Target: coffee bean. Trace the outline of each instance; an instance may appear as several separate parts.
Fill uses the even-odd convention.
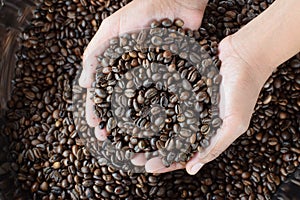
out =
[[[185,24],[184,23],[181,19],[176,19],[174,22],[174,23],[177,27],[181,27]]]
[[[278,144],[278,139],[274,137],[268,139],[268,144],[272,146],[274,146]]]
[[[145,93],[145,98],[151,99],[153,97],[157,94],[157,90],[155,88],[152,88],[148,89]]]
[[[106,92],[102,89],[96,89],[95,91],[96,95],[102,98],[105,98],[107,96]]]
[[[169,19],[166,19],[162,20],[161,24],[166,27],[170,27],[172,25],[172,21]]]
[[[40,186],[40,189],[43,191],[47,191],[48,189],[48,183],[47,182],[43,182]]]
[[[163,42],[161,38],[157,36],[153,36],[151,39],[152,44],[156,46],[160,46],[162,43]]]
[[[140,149],[144,149],[146,146],[145,142],[142,140],[138,142],[138,146]]]
[[[120,186],[119,186],[115,188],[114,193],[118,195],[123,194],[124,193],[124,189]]]
[[[242,173],[242,178],[244,179],[248,179],[250,177],[250,173],[249,172],[246,172]]]
[[[212,126],[215,128],[217,128],[221,126],[222,122],[223,121],[219,118],[216,118],[212,120]]]
[[[126,89],[125,92],[126,97],[131,98],[135,96],[135,91],[132,89]]]

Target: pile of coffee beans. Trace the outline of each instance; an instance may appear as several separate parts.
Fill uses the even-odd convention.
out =
[[[300,195],[299,187],[300,175],[300,171],[299,168],[296,172],[291,175],[290,176],[287,180],[283,182],[277,193],[273,196],[273,199],[285,200],[286,199],[293,200],[297,200]]]
[[[24,27],[28,26],[30,20],[31,14],[31,7],[33,4],[31,0],[22,1],[18,0],[13,2],[7,1],[0,1],[0,53],[1,51],[0,61],[0,119],[3,115],[3,112],[6,108],[6,103],[10,95],[12,86],[11,80],[13,79],[15,62],[16,60],[15,53],[18,48],[18,44],[17,40],[18,36],[23,30]]]
[[[2,176],[0,182],[0,191],[7,190],[7,184],[14,189],[14,196],[8,199],[149,199],[270,199],[278,191],[282,193],[288,189],[278,190],[281,183],[287,181],[288,177],[298,169],[300,160],[300,123],[299,118],[300,53],[279,67],[266,82],[258,99],[249,129],[215,160],[205,165],[197,175],[191,177],[183,170],[162,174],[133,173],[129,171],[117,169],[114,165],[107,165],[109,160],[117,165],[121,154],[107,151],[101,148],[104,142],[97,141],[93,131],[85,124],[84,115],[85,90],[73,84],[76,75],[80,74],[82,53],[103,20],[129,2],[125,0],[120,1],[112,0],[44,0],[36,1],[37,7],[30,25],[25,29],[19,40],[21,46],[17,54],[18,61],[15,70],[14,87],[5,117],[5,126],[1,127],[0,136],[7,139],[8,146],[4,148],[8,158],[6,162],[1,162],[1,169],[10,169],[16,176],[14,183],[3,181]],[[211,0],[208,4],[197,41],[207,41],[209,51],[216,55],[217,43],[227,35],[235,32],[268,7],[274,0]],[[297,178],[293,178],[293,186],[300,185]]]
[[[101,119],[100,128],[105,128],[116,148],[125,152],[129,159],[135,154],[130,153],[148,152],[147,157],[154,154],[160,156],[164,165],[168,166],[174,162],[186,162],[196,150],[201,151],[209,145],[210,138],[215,135],[216,129],[220,127],[222,121],[218,116],[219,86],[222,78],[218,71],[220,63],[216,56],[211,57],[207,51],[209,44],[205,41],[200,41],[203,46],[199,44],[200,32],[182,29],[184,22],[178,19],[173,22],[169,19],[164,20],[151,22],[151,28],[134,33],[126,34],[110,41],[110,46],[99,58],[100,63],[96,70],[97,72],[94,85],[94,93],[93,97],[95,113]],[[213,42],[214,47],[218,46]]]

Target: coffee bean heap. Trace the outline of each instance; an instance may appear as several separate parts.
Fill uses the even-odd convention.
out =
[[[5,125],[0,127],[0,143],[4,142],[10,145],[2,147],[0,153],[0,193],[8,191],[8,185],[13,191],[15,195],[6,199],[154,199],[158,200],[173,199],[229,199],[254,200],[271,199],[274,193],[278,192],[277,197],[284,197],[286,191],[292,194],[285,186],[278,190],[282,182],[289,183],[289,175],[294,173],[299,167],[300,148],[299,131],[300,123],[299,118],[300,53],[279,67],[266,82],[261,92],[248,130],[215,160],[205,165],[197,175],[191,177],[183,170],[159,175],[155,174],[136,174],[105,165],[108,159],[115,163],[123,154],[108,151],[101,148],[103,144],[96,139],[92,130],[88,128],[84,119],[85,90],[76,85],[71,85],[75,75],[80,73],[81,63],[80,56],[103,20],[117,10],[128,3],[128,1],[103,0],[95,1],[75,0],[71,1],[53,0],[45,1],[36,1],[37,8],[30,26],[24,30],[19,40],[21,46],[17,55],[18,62],[15,69],[14,87],[4,121]],[[227,35],[235,32],[269,6],[274,0],[211,0],[208,4],[197,41],[207,41],[209,51],[216,55],[218,42]],[[300,186],[297,178],[291,178],[293,184],[292,188]],[[14,181],[7,181],[14,174],[16,175]],[[12,175],[7,175],[7,170],[12,170]]]
[[[291,175],[290,176],[287,180],[283,182],[277,193],[272,197],[275,199],[285,199],[296,200],[300,195],[299,187],[300,175],[300,170],[297,170],[296,172]]]
[[[136,152],[152,152],[157,151],[162,158],[164,165],[168,166],[174,162],[184,162],[190,159],[193,152],[205,149],[209,144],[210,139],[223,122],[218,116],[219,85],[222,77],[218,73],[218,68],[214,65],[220,66],[220,62],[215,55],[212,59],[207,52],[208,45],[202,41],[203,47],[194,39],[200,37],[200,32],[182,29],[183,21],[178,19],[173,22],[167,18],[163,20],[152,22],[150,30],[143,30],[139,32],[128,34],[110,41],[110,46],[99,59],[100,64],[96,70],[95,90],[93,98],[95,105],[95,112],[101,120],[99,128],[105,128],[112,137],[111,141],[120,149]]]

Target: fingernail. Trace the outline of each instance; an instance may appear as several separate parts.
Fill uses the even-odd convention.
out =
[[[199,163],[195,164],[195,165],[191,167],[189,174],[194,175],[202,168],[203,164]]]
[[[158,173],[162,170],[166,168],[164,167],[145,167],[146,172],[149,173]]]
[[[165,167],[162,163],[161,158],[156,157],[151,159],[146,163],[145,168],[146,172],[151,173],[156,173],[165,168]]]
[[[161,170],[165,168],[154,169],[151,169],[150,167],[150,169],[145,167],[147,173],[159,173],[160,169]]]

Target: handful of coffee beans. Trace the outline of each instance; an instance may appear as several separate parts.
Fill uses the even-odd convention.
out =
[[[172,21],[168,18],[160,21],[153,21],[149,29],[144,29],[137,32],[129,33],[110,40],[110,44],[103,54],[99,56],[99,65],[96,70],[96,75],[94,85],[94,91],[92,97],[95,104],[94,111],[101,120],[99,125],[101,129],[105,128],[108,134],[108,139],[116,149],[124,151],[126,158],[131,159],[134,153],[145,153],[147,159],[157,156],[161,157],[164,165],[168,166],[174,162],[187,162],[195,151],[202,151],[209,146],[211,137],[215,135],[216,131],[221,125],[222,121],[219,117],[219,88],[222,78],[219,73],[220,62],[216,56],[211,56],[210,49],[205,40],[197,42],[201,33],[183,28],[184,22],[179,19]]]

